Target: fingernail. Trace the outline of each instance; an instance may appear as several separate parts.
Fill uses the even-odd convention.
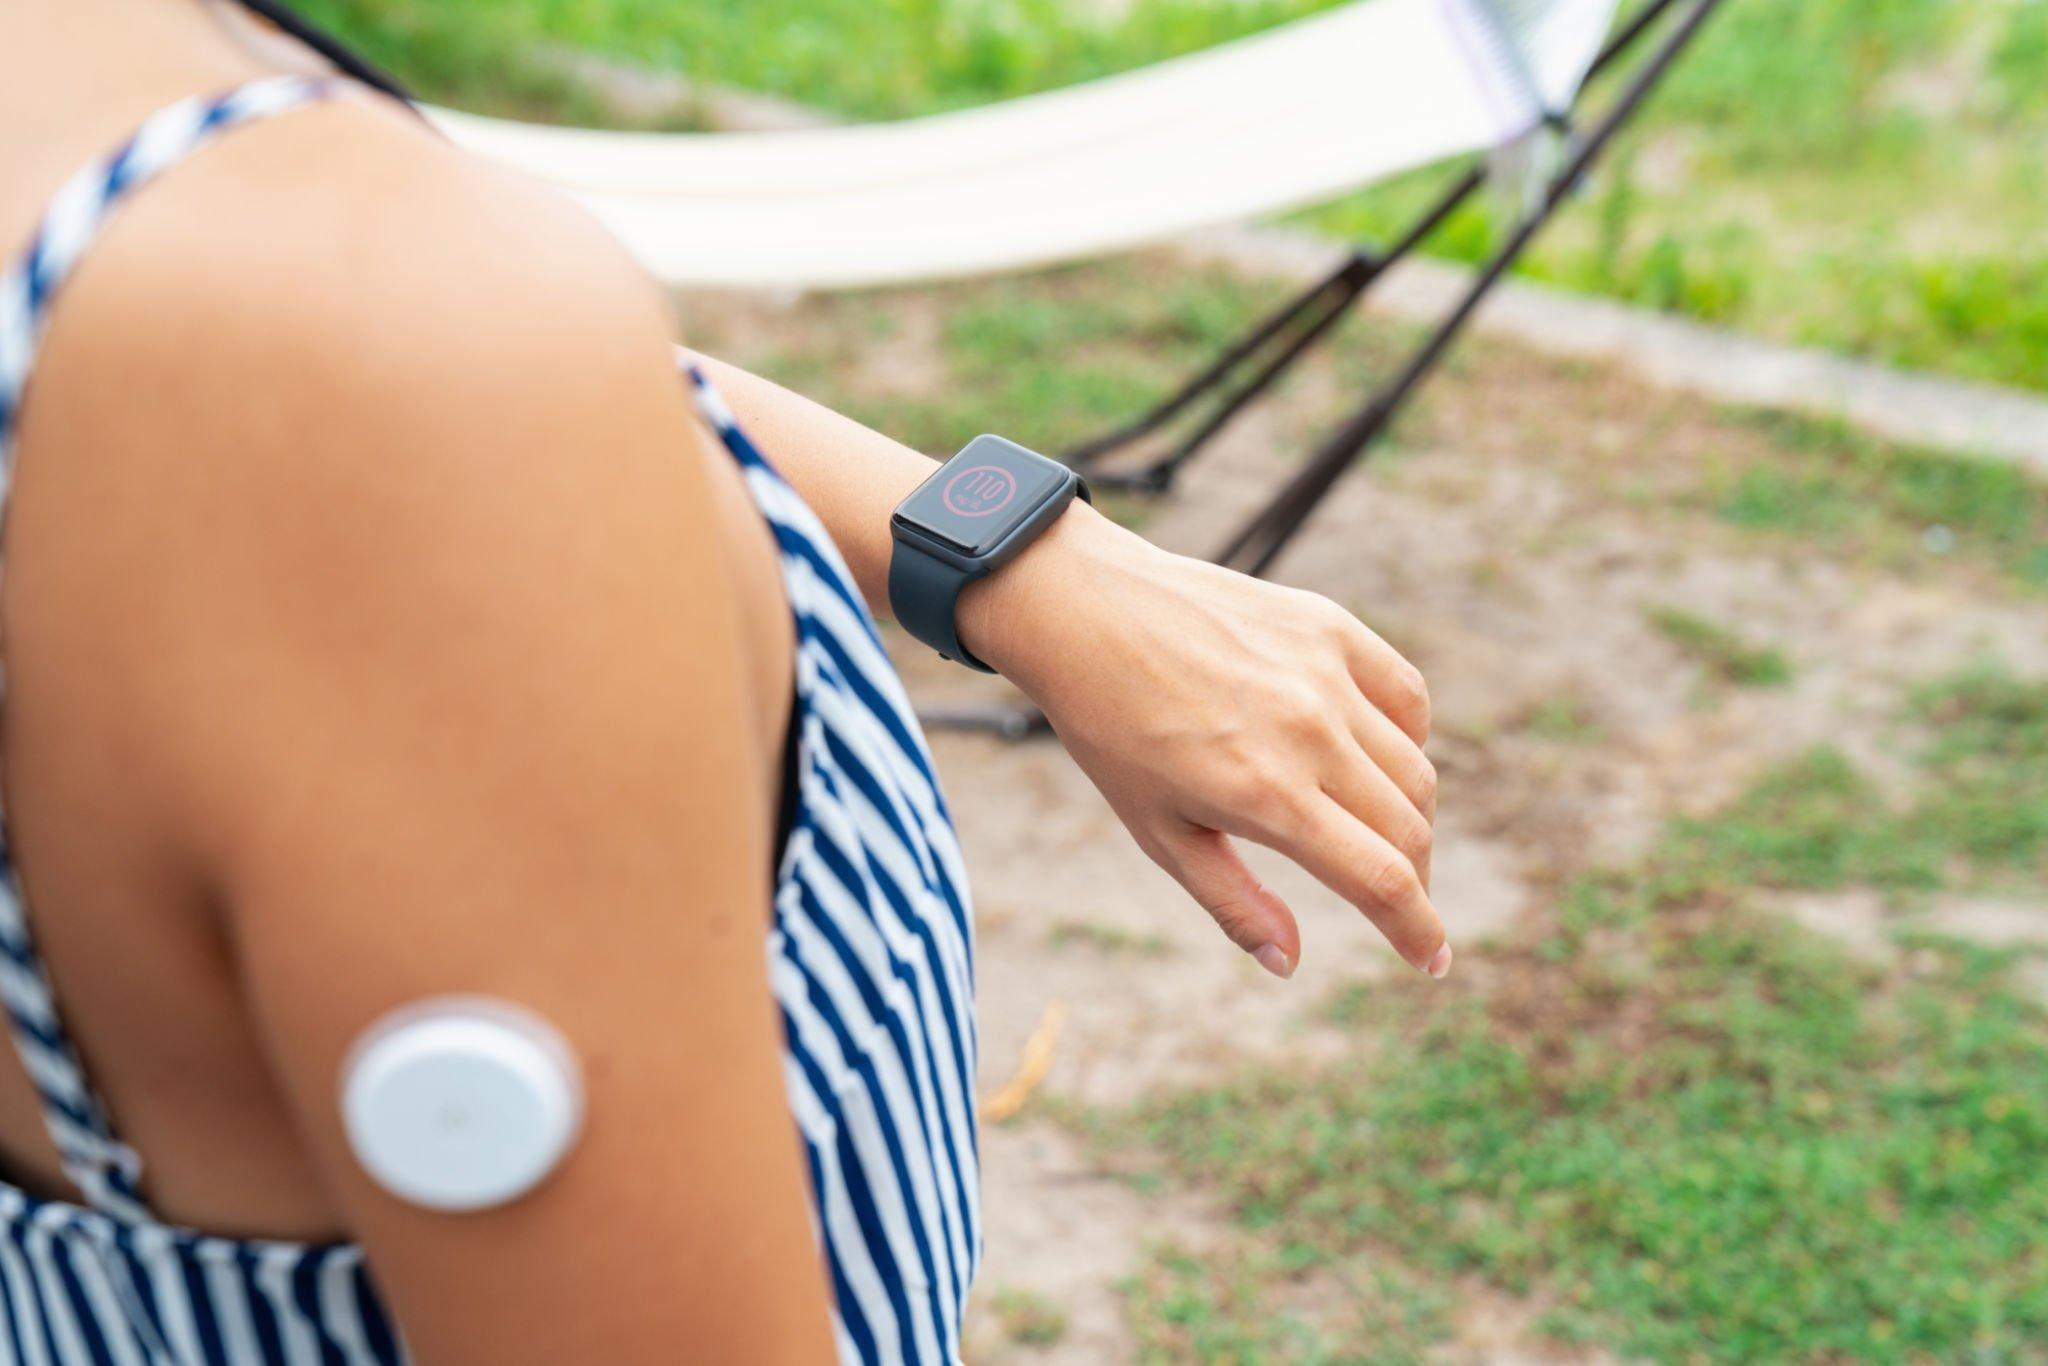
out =
[[[1447,975],[1452,965],[1453,955],[1450,945],[1446,942],[1438,950],[1424,969],[1432,978],[1441,979]]]
[[[1277,978],[1287,981],[1292,975],[1293,967],[1289,962],[1286,955],[1276,944],[1264,944],[1254,951],[1252,956],[1264,969]]]

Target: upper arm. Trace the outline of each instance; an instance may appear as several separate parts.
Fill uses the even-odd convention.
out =
[[[659,299],[588,224],[544,195],[395,149],[379,168],[402,228],[310,183],[277,199],[260,240],[188,242],[208,272],[236,271],[226,296],[160,277],[159,322],[132,331],[125,371],[180,433],[124,432],[150,506],[136,553],[154,573],[128,597],[140,708],[176,779],[180,828],[221,904],[253,1017],[319,1169],[361,1239],[415,1351],[427,1362],[669,1360],[681,1342],[708,1359],[771,1360],[825,1355],[825,1297],[765,966],[773,774],[753,731],[743,599],[700,434],[672,368]],[[350,1156],[337,1113],[339,1066],[353,1038],[387,1009],[449,991],[503,997],[558,1026],[582,1060],[588,1109],[580,1144],[546,1183],[509,1207],[455,1216],[408,1206],[375,1188]],[[203,359],[178,344],[186,326],[204,326]],[[339,137],[336,158],[379,157]],[[342,187],[362,167],[326,168]]]

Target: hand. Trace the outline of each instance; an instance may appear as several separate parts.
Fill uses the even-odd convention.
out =
[[[959,607],[962,642],[1030,695],[1144,851],[1206,908],[1229,937],[1276,977],[1290,977],[1300,958],[1299,930],[1292,912],[1242,861],[1230,837],[1247,838],[1283,853],[1366,914],[1408,963],[1441,978],[1452,955],[1427,889],[1437,775],[1421,749],[1429,730],[1429,702],[1420,672],[1349,613],[1323,597],[1168,553],[1078,503],[1016,561],[964,593]]]

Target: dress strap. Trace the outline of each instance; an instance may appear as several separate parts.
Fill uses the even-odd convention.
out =
[[[9,850],[0,842],[0,1003],[4,1005],[16,1050],[37,1093],[46,1126],[66,1174],[92,1207],[134,1221],[148,1216],[139,1194],[140,1156],[116,1137],[103,1103],[87,1081],[83,1064],[56,1010],[52,987],[27,926],[19,880]]]
[[[11,470],[19,412],[53,298],[98,235],[112,211],[123,198],[235,126],[329,98],[347,87],[333,79],[287,75],[259,79],[222,94],[191,97],[158,111],[112,154],[74,174],[53,197],[28,245],[0,277],[0,501],[4,498]]]
[[[56,193],[24,251],[0,276],[0,516],[11,481],[19,416],[54,298],[122,199],[235,126],[329,98],[349,88],[337,80],[279,75],[251,82],[224,94],[189,98],[157,112],[111,155],[77,173]],[[149,1214],[140,1194],[141,1160],[117,1135],[57,1008],[50,979],[35,945],[4,819],[0,812],[0,998],[17,1051],[40,1099],[45,1122],[67,1174],[93,1208],[126,1220],[146,1219]]]

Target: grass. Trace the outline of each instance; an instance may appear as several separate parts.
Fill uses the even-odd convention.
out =
[[[1167,1094],[1091,1123],[1104,1150],[1212,1192],[1234,1211],[1233,1251],[1214,1262],[1156,1262],[1129,1299],[1140,1340],[1173,1343],[1166,1360],[1341,1361],[1412,1358],[1422,1342],[1379,1354],[1372,1338],[1263,1329],[1318,1286],[1324,1324],[1383,1309],[1346,1278],[1370,1264],[1440,1287],[1479,1284],[1526,1301],[1551,1339],[1650,1360],[2039,1360],[2048,1325],[2048,1013],[2011,984],[2012,955],[1922,938],[1885,966],[1857,959],[1771,910],[1774,891],[1872,885],[1902,894],[2008,876],[2037,891],[2048,862],[2048,685],[1985,668],[1941,679],[1912,696],[1901,719],[1925,734],[1913,790],[1892,799],[1838,755],[1816,752],[1769,774],[1720,814],[1676,822],[1642,861],[1582,878],[1526,936],[1477,956],[1456,989],[1392,980],[1340,994],[1332,1013],[1360,1039],[1353,1058],[1319,1070],[1271,1067],[1221,1086]]]
[[[1776,458],[1710,472],[1705,496],[1720,519],[1746,529],[1810,539],[1856,539],[1880,548],[1895,558],[1926,553],[1982,559],[2019,584],[2048,588],[2048,485],[2010,462],[1962,458],[1943,452],[1883,442],[1840,423],[1760,410],[1735,410],[1728,416],[1768,437]]]
[[[965,106],[1072,83],[1213,45],[1327,7],[1333,0],[1255,0],[1225,6],[1178,0],[1133,0],[1112,24],[1091,20],[1082,7],[1059,0],[757,0],[747,5],[696,4],[650,5],[637,0],[496,0],[489,6],[452,6],[432,0],[301,0],[304,13],[346,35],[383,63],[439,95],[489,94],[502,60],[543,43],[562,44],[710,82],[778,94],[858,118],[888,118]]]
[[[1641,121],[1621,137],[1581,200],[1528,257],[1522,273],[1551,284],[1906,366],[2036,388],[2048,386],[2048,249],[2032,220],[2048,182],[2040,150],[2048,136],[2048,47],[2040,5],[1984,0],[1812,0],[1799,4],[1738,3],[1726,5]],[[1440,178],[1426,172],[1315,212],[1310,221],[1335,232],[1384,238],[1433,191]],[[1474,205],[1449,223],[1435,249],[1460,260],[1480,260],[1500,237],[1513,206],[1499,199]]]
[[[1576,693],[1564,692],[1544,699],[1529,709],[1520,721],[1520,728],[1538,738],[1569,745],[1592,745],[1604,740],[1606,733],[1589,701]]]
[[[1736,0],[1725,7],[1584,196],[1525,262],[1524,274],[1571,288],[1896,363],[2032,387],[2048,386],[2048,247],[2037,216],[2048,186],[2048,19],[2036,0]],[[852,116],[878,119],[971,105],[1095,77],[1227,40],[1325,7],[1336,0],[1138,0],[1111,8],[1060,0],[767,0],[749,5],[649,5],[633,0],[507,0],[460,8],[431,0],[307,0],[303,8],[439,99],[566,121],[602,121],[603,113],[536,54],[552,44],[802,100]],[[1317,211],[1311,221],[1345,235],[1384,237],[1431,193],[1441,173],[1427,171]],[[1478,259],[1499,235],[1508,205],[1499,198],[1457,216],[1431,248],[1456,259]]]
[[[990,1303],[997,1323],[1008,1342],[1027,1347],[1048,1347],[1056,1344],[1066,1335],[1067,1315],[1057,1304],[1039,1294],[1012,1287],[1004,1287],[991,1292]]]
[[[1982,663],[1914,690],[1900,718],[1919,739],[1913,757],[1919,780],[1907,801],[1896,798],[1831,748],[1813,749],[1758,780],[1737,802],[1711,818],[1675,820],[1656,854],[1638,866],[1591,876],[1569,890],[1561,912],[1564,928],[1643,923],[1667,905],[1706,898],[1717,903],[1733,899],[1739,889],[1827,892],[1854,886],[1872,887],[1907,905],[1919,894],[1945,889],[2035,892],[2048,883],[2048,680],[2024,679]],[[1569,932],[1557,944],[1575,952],[1580,941]]]
[[[1195,369],[1271,302],[1270,291],[1219,270],[1159,271],[1156,262],[1113,262],[917,292],[861,295],[811,303],[816,325],[807,329],[803,349],[750,358],[758,370],[923,450],[949,452],[977,433],[990,430],[1026,433],[1036,446],[1054,452],[1132,416]],[[899,329],[912,325],[934,329],[944,375],[909,388],[885,364],[875,364]],[[1356,372],[1407,334],[1378,324],[1346,330],[1346,368]]]
[[[1660,606],[1648,611],[1647,619],[1651,627],[1722,682],[1751,687],[1779,686],[1790,682],[1794,673],[1790,662],[1778,648],[1753,646],[1732,629],[1694,612],[1671,606]]]
[[[1070,919],[1054,922],[1045,933],[1048,947],[1084,946],[1102,955],[1158,958],[1167,956],[1173,951],[1170,942],[1159,934],[1137,932],[1116,925],[1100,922]]]
[[[1446,1338],[1451,1297],[1406,1269],[1366,1254],[1315,1262],[1307,1291],[1277,1305],[1268,1291],[1275,1278],[1297,1277],[1299,1256],[1269,1244],[1198,1253],[1170,1244],[1153,1248],[1124,1289],[1140,1362],[1153,1366],[1192,1361],[1246,1363],[1271,1361],[1408,1363],[1425,1361],[1432,1346]]]
[[[1920,691],[1914,699],[1915,716],[1933,736],[1922,759],[1934,781],[1920,803],[1919,819],[1939,832],[1938,846],[1958,851],[1978,867],[2006,870],[2016,882],[2037,888],[2048,884],[2048,683],[2019,679],[1994,668],[1980,667],[1944,684]]]

